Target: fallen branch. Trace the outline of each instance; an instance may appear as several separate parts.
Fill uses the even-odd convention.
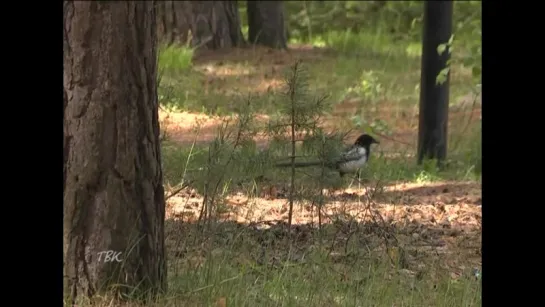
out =
[[[174,196],[189,186],[192,182],[193,181],[188,181],[190,182],[183,183],[181,187],[177,189],[170,193],[171,194],[165,197],[165,201]]]

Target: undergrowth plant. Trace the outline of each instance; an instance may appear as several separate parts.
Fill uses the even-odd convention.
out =
[[[223,200],[216,197],[225,197],[227,193],[232,190],[231,186],[234,180],[241,175],[241,168],[246,162],[242,153],[255,150],[253,138],[256,132],[252,127],[254,118],[251,106],[251,99],[249,98],[237,114],[223,120],[216,137],[211,143],[208,149],[205,165],[201,168],[203,176],[197,184],[201,185],[203,200],[199,221],[211,221],[214,217],[214,212],[217,207],[217,203]]]
[[[278,104],[278,112],[269,125],[269,132],[276,140],[283,139],[286,132],[288,132],[290,143],[290,153],[291,165],[289,200],[289,204],[288,227],[291,229],[296,186],[296,172],[294,164],[296,159],[297,143],[301,141],[306,137],[312,135],[319,127],[319,122],[327,106],[325,102],[327,97],[325,96],[312,97],[308,88],[308,77],[300,61],[297,61],[291,68],[285,79],[286,86],[286,90],[282,98]]]

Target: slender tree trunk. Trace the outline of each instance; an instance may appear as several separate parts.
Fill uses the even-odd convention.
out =
[[[437,84],[436,79],[443,68],[447,67],[449,56],[449,52],[443,52],[440,56],[437,51],[438,46],[448,42],[452,33],[452,25],[453,3],[449,1],[425,1],[424,6],[423,47],[421,71],[421,79],[419,125],[418,150],[418,164],[422,163],[424,158],[432,159],[436,159],[440,167],[442,162],[446,158],[447,148],[448,111],[449,99],[449,82],[450,74],[448,74],[445,82],[441,84]]]
[[[267,46],[272,48],[283,49],[287,49],[287,36],[284,18],[284,6],[283,1],[247,1],[248,20],[249,32],[249,42],[256,44]]]
[[[64,3],[64,140],[63,144],[64,154],[63,176],[64,180],[64,281],[65,293],[73,303],[78,296],[89,297],[118,285],[117,291],[152,294],[166,288],[166,271],[164,237],[165,204],[162,178],[156,76],[156,22],[153,1],[104,2],[76,1]]]

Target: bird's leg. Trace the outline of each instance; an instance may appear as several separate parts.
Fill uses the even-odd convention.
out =
[[[360,195],[359,193],[361,189],[361,181],[360,179],[361,169],[358,169],[357,173],[358,179],[358,207],[360,204]]]
[[[358,187],[358,192],[361,188],[361,177],[360,179],[361,175],[360,177],[361,173],[361,169],[358,169],[357,173]]]
[[[358,174],[357,172],[355,175],[354,173],[354,177],[353,175],[350,183],[347,189],[350,189],[355,179]]]

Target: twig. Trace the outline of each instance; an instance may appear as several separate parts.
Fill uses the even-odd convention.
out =
[[[293,203],[295,191],[295,176],[296,172],[295,167],[296,143],[295,126],[296,125],[295,118],[295,96],[297,88],[298,76],[298,67],[300,63],[300,60],[295,63],[293,67],[293,75],[290,83],[289,84],[289,94],[291,106],[291,148],[291,182],[289,200],[288,227],[288,239],[291,235],[291,230],[293,214]]]
[[[257,226],[261,224],[266,224],[270,226],[283,222],[283,220],[281,219],[274,219],[272,220],[267,220],[252,222],[248,224],[249,227],[253,227]]]
[[[189,181],[189,182],[182,184],[182,186],[169,194],[169,195],[165,197],[165,201],[174,196],[180,192],[184,189],[188,187],[193,181]]]
[[[409,143],[401,141],[395,139],[382,134],[377,132],[373,130],[373,133],[381,137],[382,138],[395,142],[409,146],[414,147],[414,144]]]

